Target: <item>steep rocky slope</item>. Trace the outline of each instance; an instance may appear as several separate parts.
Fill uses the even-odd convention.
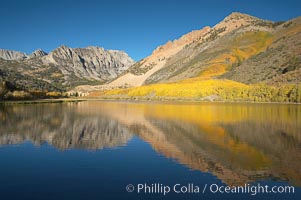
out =
[[[245,83],[257,83],[263,81],[271,83],[280,81],[284,82],[299,81],[300,73],[300,49],[301,17],[285,22],[273,22],[261,19],[245,14],[234,12],[212,28],[206,27],[200,30],[191,32],[183,36],[179,39],[159,47],[148,57],[138,62],[126,71],[128,72],[105,86],[112,87],[129,87],[157,83],[175,82],[191,78],[198,77],[203,79],[224,78]]]
[[[130,68],[121,76],[107,85],[110,87],[129,86],[138,86],[143,85],[148,78],[158,71],[164,69],[168,60],[179,52],[188,45],[194,42],[204,35],[210,31],[210,27],[205,27],[202,29],[193,31],[183,36],[177,40],[170,41],[154,50],[152,54],[148,57],[139,61],[134,65]]]
[[[243,62],[238,65],[234,66],[230,71],[221,77],[245,83],[250,83],[265,82],[271,84],[296,83],[300,83],[301,79],[301,18],[298,17],[280,25],[276,27],[274,31],[272,32],[273,36],[272,41],[265,51],[255,55]]]
[[[13,51],[9,50],[0,49],[0,58],[6,60],[10,60],[23,59],[27,57],[27,55],[25,53],[17,51]]]

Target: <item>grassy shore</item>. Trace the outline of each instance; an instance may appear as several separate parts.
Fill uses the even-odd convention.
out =
[[[260,104],[294,104],[301,105],[301,103],[287,102],[268,102],[242,101],[234,101],[226,100],[228,101],[220,100],[214,100],[195,98],[161,98],[163,97],[157,98],[150,98],[144,97],[146,98],[140,97],[141,98],[133,97],[124,97],[126,96],[120,97],[121,96],[116,97],[101,96],[99,97],[89,97],[73,98],[51,99],[30,100],[0,101],[0,105],[28,104],[41,104],[62,103],[74,102],[93,101],[106,101],[123,102],[156,103],[239,103]]]

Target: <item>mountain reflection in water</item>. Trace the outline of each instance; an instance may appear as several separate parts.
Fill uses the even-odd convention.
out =
[[[158,152],[166,157],[174,159],[179,163],[183,164],[192,169],[211,173],[228,185],[239,185],[269,178],[287,181],[296,186],[301,186],[301,105],[253,104],[225,104],[213,103],[191,104],[167,104],[112,102],[106,102],[88,101],[90,102],[55,104],[27,105],[8,105],[0,107],[0,145],[23,143],[26,139],[35,144],[40,145],[46,142],[59,149],[79,148],[84,149],[100,149],[108,147],[116,147],[125,145],[135,134],[147,142]]]

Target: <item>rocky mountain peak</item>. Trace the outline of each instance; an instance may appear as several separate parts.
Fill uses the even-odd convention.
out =
[[[71,48],[65,45],[62,45],[57,48],[58,49],[69,49]]]
[[[30,58],[41,57],[49,54],[46,53],[46,52],[41,49],[38,49],[36,50],[29,56]]]
[[[53,57],[53,56],[56,57],[64,59],[72,59],[72,49],[67,46],[63,45],[59,47],[52,51],[49,55]]]
[[[226,17],[219,23],[213,27],[213,30],[217,31],[219,34],[219,36],[225,35],[225,34],[241,27],[253,26],[259,22],[262,21],[266,21],[250,15],[237,12],[232,12],[231,14]]]
[[[259,18],[246,14],[238,12],[232,12],[231,14],[226,17],[225,18],[223,21],[238,20],[244,19],[245,20],[250,20],[259,19]]]

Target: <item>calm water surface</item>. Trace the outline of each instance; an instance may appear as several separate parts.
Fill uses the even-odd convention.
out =
[[[265,199],[301,199],[301,105],[255,104],[227,104],[215,103],[189,104],[105,102],[90,101],[77,103],[25,105],[0,105],[0,199],[83,199],[87,200],[114,199]],[[270,186],[295,186],[295,194],[231,194],[211,193],[209,187],[213,184],[220,186],[265,185]],[[138,184],[145,184],[149,185],[158,183],[172,188],[176,183],[189,188],[192,184],[200,188],[199,193],[188,192],[178,194],[172,191],[166,195],[153,193],[143,190],[138,194],[137,189]],[[127,184],[133,184],[135,191],[128,193],[126,189]],[[207,183],[207,187],[203,194],[203,188]]]

